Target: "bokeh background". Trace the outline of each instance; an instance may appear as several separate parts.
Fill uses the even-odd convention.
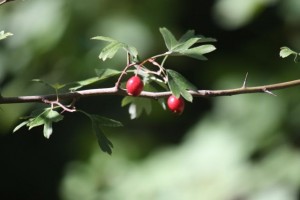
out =
[[[54,124],[54,132],[49,141],[43,137],[42,128],[35,128],[30,131],[22,129],[12,134],[13,128],[20,122],[19,118],[29,114],[31,110],[42,105],[25,104],[1,105],[0,118],[0,199],[38,200],[42,199],[79,200],[184,200],[195,199],[208,200],[300,200],[300,98],[299,87],[275,92],[277,97],[265,94],[251,94],[228,97],[206,98],[196,98],[192,104],[188,103],[184,114],[178,117],[163,109],[154,101],[152,113],[131,121],[126,107],[120,107],[122,97],[109,96],[81,99],[76,106],[86,111],[122,121],[124,127],[106,130],[107,135],[114,144],[113,155],[109,156],[100,151],[89,121],[81,114],[66,114],[64,121]],[[0,30],[14,33],[14,36],[0,42],[0,86],[2,96],[46,94],[52,91],[42,85],[29,81],[37,77],[51,83],[64,83],[81,80],[95,76],[94,68],[106,68],[123,69],[125,62],[124,54],[118,54],[115,59],[103,62],[98,59],[99,52],[105,43],[89,39],[94,36],[103,35],[118,39],[137,47],[140,57],[144,58],[167,51],[159,31],[159,27],[167,27],[178,37],[189,29],[194,29],[197,33],[217,39],[217,51],[208,54],[209,61],[200,61],[187,58],[171,58],[165,66],[179,71],[201,89],[217,89],[236,88],[241,86],[248,71],[248,86],[262,85],[298,79],[300,72],[299,64],[295,64],[292,58],[283,59],[279,58],[279,48],[285,45],[300,52],[300,0],[213,0],[209,1],[153,0],[149,1],[75,0],[18,0],[0,6]],[[107,87],[115,83],[113,79],[108,82],[97,84],[91,87]]]

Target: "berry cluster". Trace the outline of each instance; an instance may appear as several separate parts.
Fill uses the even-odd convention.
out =
[[[144,83],[143,82],[139,77],[140,76],[134,75],[136,76],[133,76],[129,79],[128,80],[126,84],[126,87],[128,95],[135,96],[139,96],[141,93],[144,87]],[[168,96],[167,105],[170,111],[174,112],[172,113],[180,114],[184,111],[185,103],[182,97],[177,98],[173,95]]]

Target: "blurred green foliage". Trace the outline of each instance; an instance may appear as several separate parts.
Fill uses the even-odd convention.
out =
[[[149,115],[142,115],[139,119],[131,120],[126,109],[121,107],[121,97],[96,97],[79,100],[77,108],[121,121],[125,126],[117,129],[108,129],[109,137],[114,144],[113,156],[108,156],[100,151],[89,121],[83,116],[76,114],[66,114],[63,121],[56,124],[50,140],[44,140],[41,129],[11,134],[13,127],[19,123],[18,117],[29,114],[31,110],[43,106],[30,104],[1,105],[0,134],[1,180],[0,199],[60,199],[64,200],[83,199],[203,199],[295,200],[300,198],[299,150],[300,144],[300,112],[298,87],[274,92],[279,96],[275,97],[265,94],[254,94],[206,99],[198,98],[187,104],[184,114],[178,117],[162,109],[158,103],[153,103],[153,112]],[[298,79],[300,67],[290,59],[280,59],[279,54],[280,47],[287,46],[299,53],[300,46],[299,11],[299,0],[262,0],[248,1],[220,0],[199,2],[172,0],[137,1],[127,0],[119,2],[104,0],[69,1],[65,0],[17,0],[0,6],[0,29],[15,34],[0,42],[0,80],[1,96],[13,96],[54,92],[29,80],[38,78],[50,83],[66,83],[95,77],[95,69],[110,68],[120,70],[125,66],[126,56],[121,52],[112,60],[101,62],[98,57],[103,44],[89,38],[99,35],[108,36],[136,47],[142,58],[166,51],[158,27],[166,27],[179,36],[190,29],[195,29],[197,33],[217,39],[217,51],[209,54],[206,62],[185,58],[171,58],[165,65],[181,73],[200,89],[222,89],[242,86],[245,74],[249,72],[247,85],[251,86]],[[112,77],[110,82],[96,84],[92,87],[112,86],[115,81]]]

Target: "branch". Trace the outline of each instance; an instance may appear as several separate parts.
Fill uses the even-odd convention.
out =
[[[128,95],[125,90],[119,89],[116,87],[112,87],[110,88],[90,89],[86,90],[82,90],[78,91],[59,94],[40,95],[34,96],[28,96],[6,97],[0,97],[0,104],[28,103],[38,102],[41,103],[49,103],[49,101],[54,101],[58,99],[59,101],[64,100],[71,100],[93,96],[112,95],[126,96]],[[220,90],[208,90],[188,91],[195,97],[208,97],[225,96],[229,96],[242,94],[253,93],[265,93],[275,95],[269,91],[278,90],[294,87],[300,85],[300,79],[296,80],[274,84],[268,85],[259,86],[251,87],[244,87],[232,89]],[[162,92],[151,92],[143,91],[140,95],[140,97],[154,98],[155,99],[169,96],[171,93],[170,91]]]
[[[15,1],[13,0],[0,0],[0,5],[5,4],[3,3],[7,3],[11,1]]]

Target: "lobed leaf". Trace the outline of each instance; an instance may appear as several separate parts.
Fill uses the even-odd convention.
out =
[[[112,143],[105,135],[103,132],[103,131],[100,127],[98,123],[97,123],[93,120],[92,119],[92,124],[93,130],[97,138],[97,139],[99,146],[103,152],[105,152],[111,155],[112,153],[113,144]]]
[[[180,42],[181,43],[186,41],[194,37],[195,37],[195,31],[193,30],[189,30],[183,35],[182,35],[178,42]]]
[[[109,42],[109,44],[103,48],[99,55],[99,59],[102,59],[104,62],[106,59],[110,59],[114,57],[118,50],[122,48],[128,53],[135,59],[137,59],[138,53],[137,49],[134,47],[124,43],[116,40],[109,37],[101,36],[95,36],[97,37],[93,37],[92,39],[104,41]]]
[[[138,56],[138,52],[136,48],[132,46],[126,45],[125,44],[123,48],[131,55],[135,58],[139,57]]]
[[[297,56],[297,53],[289,48],[287,47],[282,47],[279,49],[281,49],[279,54],[280,56],[280,57],[284,58],[289,56],[293,54],[296,54]]]
[[[175,71],[170,69],[167,69],[168,79],[168,84],[171,91],[173,95],[177,98],[181,95],[188,101],[192,102],[193,98],[192,95],[186,90],[190,90],[197,91],[197,88],[184,77],[182,75]]]
[[[85,86],[87,86],[95,83],[98,82],[102,81],[111,77],[121,74],[121,71],[116,70],[112,69],[95,69],[95,71],[97,75],[97,77],[94,77],[79,81],[67,84],[70,85],[75,85],[75,86],[68,89],[71,91],[75,91]]]
[[[109,59],[113,58],[113,57],[117,52],[120,48],[124,47],[124,44],[123,44],[119,42],[111,42],[110,44],[103,48],[103,49],[100,53],[99,58],[103,60],[104,62],[108,57]]]
[[[43,125],[44,126],[43,130],[44,138],[45,136],[48,140],[51,135],[53,131],[52,125],[54,121],[55,122],[62,121],[63,117],[61,114],[54,110],[50,108],[45,108],[47,109],[42,110],[42,112],[38,111],[34,111],[32,116],[30,116],[28,120],[24,121],[18,125],[14,128],[13,132],[15,132],[25,125],[27,126],[29,130],[35,127]]]
[[[165,43],[168,50],[172,50],[177,44],[178,43],[175,37],[174,36],[167,28],[164,27],[159,29],[163,37]]]
[[[121,104],[123,107],[129,104],[129,111],[130,117],[131,119],[135,119],[139,117],[143,112],[147,112],[145,113],[150,114],[152,110],[152,104],[150,99],[146,98],[139,97],[135,97],[127,96],[128,97],[124,97],[121,103]]]
[[[99,77],[93,77],[88,79],[87,79],[71,83],[71,84],[75,84],[76,86],[69,88],[70,91],[75,91],[85,86],[90,85],[99,81]]]
[[[26,126],[27,125],[29,121],[27,120],[25,121],[24,121],[16,126],[13,130],[13,133],[17,131],[24,126]]]
[[[81,110],[78,111],[84,114],[91,120],[92,124],[93,131],[95,134],[96,135],[99,146],[102,151],[108,153],[108,154],[112,154],[112,150],[113,146],[112,142],[106,137],[104,133],[102,128],[105,127],[118,127],[123,126],[121,122],[111,119],[104,117],[98,115],[92,114],[87,113]]]
[[[101,127],[119,127],[123,126],[121,122],[108,118],[97,115],[91,115],[92,119],[93,117],[94,122],[95,122]]]
[[[209,45],[203,45],[186,50],[181,52],[184,55],[200,60],[207,60],[207,59],[203,54],[209,53],[215,50],[216,49],[214,45],[213,45],[207,44]]]
[[[200,38],[191,38],[186,41],[181,43],[180,43],[173,48],[173,51],[178,52],[186,51],[187,50],[196,43],[197,43]]]

